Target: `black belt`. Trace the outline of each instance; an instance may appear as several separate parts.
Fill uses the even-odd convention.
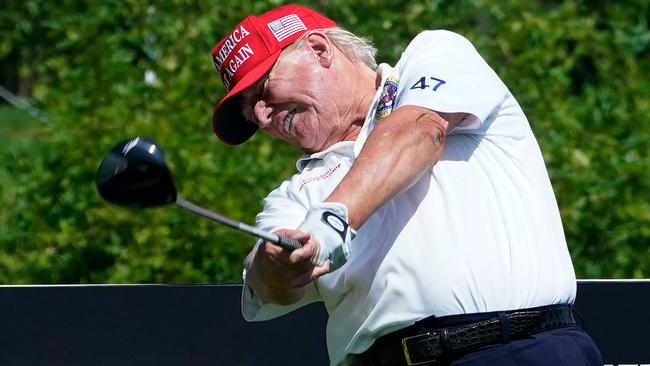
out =
[[[562,304],[510,311],[460,315],[427,318],[403,329],[378,338],[370,348],[359,356],[360,366],[416,365],[433,364],[438,362],[453,359],[487,346],[504,343],[539,332],[576,325],[571,306]]]

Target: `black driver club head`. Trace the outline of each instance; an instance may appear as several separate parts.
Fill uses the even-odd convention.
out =
[[[175,203],[177,198],[177,191],[164,158],[164,153],[155,141],[142,137],[136,137],[118,143],[103,159],[98,169],[96,177],[96,185],[101,196],[108,201],[119,205],[135,207],[153,207]]]

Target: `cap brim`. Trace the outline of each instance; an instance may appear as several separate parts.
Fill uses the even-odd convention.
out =
[[[223,142],[230,145],[238,145],[246,141],[255,134],[258,129],[257,125],[244,119],[239,101],[239,94],[257,81],[265,74],[269,71],[277,60],[282,50],[281,49],[273,53],[265,60],[257,65],[242,78],[235,86],[219,103],[213,113],[213,130],[219,139]]]

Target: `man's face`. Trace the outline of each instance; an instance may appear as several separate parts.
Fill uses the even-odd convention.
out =
[[[329,70],[319,62],[319,56],[304,44],[298,48],[284,50],[268,74],[242,93],[242,106],[244,114],[247,118],[272,135],[299,147],[308,152],[322,151],[330,145],[338,141],[341,125],[337,105],[337,98],[331,86],[332,80],[327,76]]]

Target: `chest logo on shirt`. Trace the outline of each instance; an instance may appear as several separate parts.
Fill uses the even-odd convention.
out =
[[[397,92],[398,83],[398,79],[393,76],[389,76],[386,80],[383,87],[376,110],[376,118],[379,119],[383,118],[387,116],[392,112]]]
[[[338,163],[338,164],[328,169],[323,173],[317,176],[312,177],[308,178],[302,179],[301,183],[299,187],[299,191],[303,190],[307,184],[321,181],[329,179],[333,174],[333,173],[341,167],[341,163]]]

